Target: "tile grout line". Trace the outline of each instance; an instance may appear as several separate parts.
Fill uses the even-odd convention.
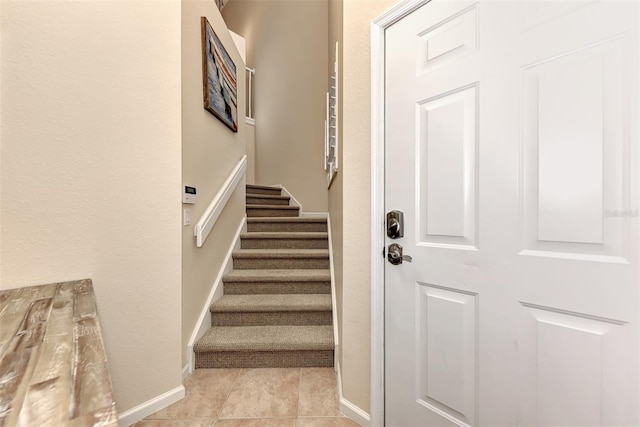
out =
[[[299,370],[299,374],[298,391],[298,397],[296,411],[296,415],[294,423],[294,426],[297,426],[298,422],[298,419],[300,411],[300,396],[302,380],[302,369],[300,366]]]
[[[209,420],[213,421],[212,426],[221,426],[220,422],[225,422],[225,420],[252,420],[256,421],[265,420],[287,420],[292,423],[290,427],[296,427],[301,425],[300,421],[309,423],[311,419],[339,420],[350,419],[340,412],[330,415],[321,415],[314,411],[306,415],[301,415],[302,403],[302,387],[307,380],[318,379],[315,374],[308,378],[304,377],[306,369],[301,367],[291,369],[291,371],[297,370],[299,375],[296,395],[297,395],[296,411],[294,415],[287,416],[243,417],[232,416],[221,420],[221,416],[229,401],[231,394],[241,388],[241,385],[244,372],[248,368],[239,368],[231,383],[231,386],[219,410],[215,419],[207,417],[200,418],[187,415],[177,418],[157,419],[160,421],[180,421],[184,422],[200,420]],[[317,383],[312,380],[312,384]],[[151,419],[149,422],[157,420]],[[334,390],[334,393],[338,392]]]
[[[220,421],[222,413],[226,405],[231,394],[236,388],[238,385],[238,381],[243,373],[244,368],[240,368],[240,370],[235,378],[233,382],[233,384],[226,396],[225,400],[221,406],[217,416],[216,422],[215,422],[214,426]]]

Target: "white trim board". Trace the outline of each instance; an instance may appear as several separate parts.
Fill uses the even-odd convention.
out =
[[[191,373],[192,372],[191,365],[191,357],[190,354],[186,364],[183,366],[182,371],[182,378],[183,384],[186,379]]]
[[[337,382],[338,388],[339,410],[341,413],[351,419],[359,425],[363,427],[369,427],[371,424],[370,415],[366,412],[343,397],[342,390],[341,368],[339,362],[337,364]]]
[[[223,291],[222,280],[225,274],[231,271],[233,266],[232,261],[232,253],[240,248],[240,234],[246,230],[246,214],[239,225],[231,244],[228,249],[220,270],[213,283],[208,297],[205,302],[198,320],[188,343],[188,355],[189,359],[187,376],[193,372],[195,363],[195,357],[193,351],[193,347],[196,341],[202,337],[211,326],[211,318],[210,305],[217,300],[223,295]]]
[[[403,0],[371,22],[371,255],[371,359],[371,427],[384,426],[384,315],[384,278],[385,258],[380,256],[385,245],[384,218],[385,214],[384,197],[384,146],[385,64],[385,31],[389,27],[428,2],[430,0]]]
[[[279,184],[276,186],[281,189],[283,197],[284,196],[290,197],[290,201],[289,205],[292,206],[296,206],[300,208],[300,213],[302,213],[302,205],[285,187]]]
[[[129,426],[162,409],[184,398],[185,396],[185,389],[183,385],[180,386],[149,400],[118,415],[120,425],[125,426]]]
[[[332,317],[334,341],[334,365],[336,372],[340,359],[339,330],[337,310],[337,300],[335,284],[335,272],[333,258],[333,247],[330,216],[327,212],[327,220],[328,242],[330,266],[331,293],[332,305]]]
[[[327,218],[328,214],[327,212],[304,212],[302,204],[298,200],[281,184],[271,184],[273,185],[268,185],[269,187],[280,188],[284,196],[290,197],[290,201],[289,206],[296,206],[300,208],[299,215],[300,217],[313,218]]]
[[[196,238],[196,243],[197,247],[202,247],[207,237],[213,228],[217,220],[235,189],[245,174],[247,163],[247,155],[244,155],[239,161],[209,205],[197,223],[194,228],[194,235]]]

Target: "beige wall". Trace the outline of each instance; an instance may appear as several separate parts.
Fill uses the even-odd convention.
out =
[[[84,278],[93,279],[118,411],[122,412],[181,385],[180,340],[181,335],[180,168],[180,6],[178,2],[111,2],[105,1],[41,2],[4,0],[0,4],[2,20],[1,63],[0,281],[2,289]]]
[[[370,387],[370,206],[370,144],[371,140],[370,129],[370,25],[371,21],[394,4],[393,0],[370,1],[358,0],[344,0],[343,15],[343,100],[345,107],[343,113],[343,157],[342,161],[343,185],[343,325],[342,371],[343,391],[345,398],[364,410],[369,411]]]
[[[251,125],[247,125],[245,133],[245,150],[247,157],[246,174],[246,184],[255,184],[255,126]],[[229,31],[243,61],[246,65],[246,42],[245,38],[231,31]],[[243,76],[238,78],[245,78],[245,83],[246,91],[249,91],[249,74],[243,71]],[[240,112],[241,120],[245,120],[245,114],[247,118],[249,114],[247,104],[245,101],[245,112]],[[248,101],[249,96],[247,95],[244,100]]]
[[[247,155],[247,159],[246,182],[248,184],[255,184],[255,125],[247,125],[246,132],[246,139],[245,146]]]
[[[255,181],[259,184],[282,184],[301,202],[305,211],[327,211],[326,179],[322,166],[325,110],[328,66],[327,35],[327,0],[274,1],[268,0],[233,0],[223,8],[223,15],[230,29],[246,38],[247,47],[247,63],[257,71],[254,80],[254,116],[256,120],[256,152]]]
[[[182,228],[183,265],[182,278],[182,329],[183,363],[187,362],[187,346],[223,262],[228,249],[233,243],[233,237],[244,215],[245,197],[244,178],[239,184],[201,249],[196,247],[193,233],[195,225],[245,152],[245,136],[247,126],[244,119],[245,97],[244,63],[213,0],[195,1],[182,0],[182,169],[183,185],[196,186],[198,199],[196,205],[182,205],[191,209],[192,224]],[[206,16],[235,64],[238,75],[238,133],[233,132],[214,116],[203,108],[201,33],[200,16]]]

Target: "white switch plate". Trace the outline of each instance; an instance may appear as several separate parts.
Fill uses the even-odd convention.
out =
[[[183,225],[186,226],[191,224],[190,213],[191,215],[190,209],[185,208],[183,211],[184,211],[183,220]]]

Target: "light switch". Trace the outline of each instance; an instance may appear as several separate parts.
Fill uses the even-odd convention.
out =
[[[183,225],[186,226],[191,225],[190,212],[191,214],[190,209],[186,208],[182,211],[184,211],[183,220]]]

